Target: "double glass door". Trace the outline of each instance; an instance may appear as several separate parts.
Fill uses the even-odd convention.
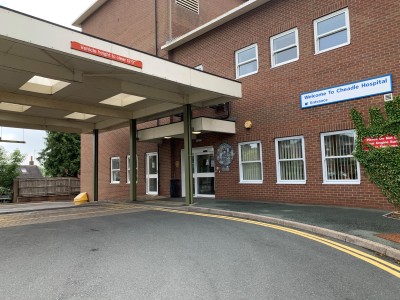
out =
[[[192,162],[193,174],[193,192],[195,197],[215,197],[215,171],[214,152],[213,148],[198,148],[193,150]],[[185,169],[183,153],[182,151],[182,195],[185,196],[185,186],[184,182],[185,178]]]

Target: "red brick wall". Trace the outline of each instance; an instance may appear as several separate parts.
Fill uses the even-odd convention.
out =
[[[156,29],[155,24],[156,8],[154,0],[109,0],[86,20],[82,24],[82,31],[88,33],[143,51],[156,55],[155,38]],[[167,57],[167,52],[160,49],[168,40],[175,38],[197,27],[246,1],[242,0],[200,0],[200,14],[197,14],[176,4],[174,0],[157,0],[157,21],[158,35],[157,39],[158,49],[158,55],[161,57]],[[170,23],[170,11],[172,18]]]
[[[170,56],[174,61],[192,66],[203,64],[205,71],[235,79],[235,51],[254,43],[258,43],[259,61],[259,73],[241,79],[243,86],[243,98],[233,103],[231,117],[237,120],[237,135],[201,134],[198,138],[203,141],[193,143],[193,147],[214,146],[215,150],[222,141],[232,144],[235,150],[235,156],[229,172],[216,172],[216,198],[261,200],[282,202],[319,204],[379,208],[391,208],[376,186],[369,182],[363,172],[360,185],[322,184],[322,167],[320,133],[353,128],[349,115],[350,109],[354,107],[366,113],[370,105],[383,107],[383,95],[301,110],[299,103],[299,94],[389,73],[393,74],[394,95],[398,95],[400,87],[398,63],[400,51],[395,45],[398,29],[392,22],[400,14],[400,3],[386,0],[303,1],[297,0],[284,1],[272,0],[266,4],[172,51]],[[129,197],[128,187],[125,183],[126,157],[128,153],[128,129],[100,134],[100,173],[100,199],[125,199]],[[307,185],[276,184],[275,138],[304,135],[307,176]],[[351,44],[322,54],[314,55],[313,20],[348,6],[350,18]],[[263,173],[263,184],[239,184],[238,142],[262,141]],[[271,69],[269,37],[295,27],[299,30],[300,60]],[[180,151],[183,146],[181,140],[173,140],[160,145],[160,194],[165,195],[169,194],[169,178],[180,178]],[[85,24],[84,30],[121,39],[116,41],[126,44],[137,29],[128,30],[128,23],[123,27],[106,26],[100,30],[100,23],[108,24],[117,17],[113,10],[121,9],[119,4],[127,1],[110,0],[103,13],[108,22],[95,16]],[[82,187],[91,185],[91,137],[83,136],[82,141]],[[157,145],[139,143],[139,193],[144,194],[144,153],[157,151]],[[110,158],[113,154],[121,157],[121,185],[110,185]],[[246,120],[251,120],[255,126],[247,131],[243,125]],[[124,12],[140,11],[136,5],[134,9],[125,5]],[[159,10],[165,9],[166,2],[159,1]],[[143,45],[153,49],[150,41],[143,41]],[[126,28],[127,35],[117,33],[121,28]],[[163,27],[164,34],[168,34],[168,27]],[[85,27],[89,22],[93,22],[92,27]],[[148,25],[149,35],[152,27]],[[202,115],[201,111],[193,115]]]
[[[398,60],[400,56],[400,50],[393,46],[393,40],[398,34],[398,27],[389,25],[388,20],[393,20],[400,12],[400,3],[384,0],[379,2],[350,0],[346,1],[275,1],[268,3],[174,50],[169,54],[172,60],[192,66],[203,64],[205,71],[235,79],[235,51],[254,43],[258,43],[259,63],[259,73],[241,79],[243,86],[243,98],[232,104],[232,115],[237,121],[237,134],[228,139],[238,154],[238,142],[262,140],[264,184],[239,184],[239,176],[238,155],[236,155],[229,172],[216,173],[216,198],[267,200],[271,201],[383,208],[391,207],[375,185],[369,182],[362,172],[361,185],[332,185],[322,184],[322,167],[320,133],[324,132],[348,129],[353,127],[349,114],[352,107],[357,108],[365,113],[371,105],[383,107],[383,95],[301,110],[298,97],[302,93],[390,73],[393,74],[394,95],[399,94],[399,77]],[[307,185],[276,184],[275,138],[303,135],[305,140],[307,175]],[[349,7],[351,39],[350,45],[320,54],[314,55],[313,30],[313,20],[345,7]],[[298,27],[299,35],[300,60],[271,69],[269,38],[294,27]],[[246,130],[243,125],[246,120],[251,120],[254,125],[252,129]]]
[[[82,31],[109,40],[143,51],[155,54],[155,10],[154,1],[146,0],[109,0],[82,24]],[[126,182],[126,157],[129,153],[129,129],[125,128],[99,134],[99,200],[129,200],[129,186]],[[238,5],[242,4],[245,0],[221,0],[217,2],[210,0],[202,0],[199,15],[178,6],[172,1],[171,12],[172,16],[171,33],[169,19],[169,0],[157,0],[158,38],[158,56],[166,57],[167,53],[159,49],[169,38],[178,36],[200,25]],[[93,181],[93,140],[91,135],[82,135],[81,144],[81,190],[88,192],[92,197]],[[159,155],[159,195],[170,195],[170,179],[173,172],[170,151],[170,142],[164,141],[159,147],[161,155]],[[146,194],[145,177],[145,154],[149,152],[158,152],[158,144],[150,143],[138,143],[139,172],[138,189],[138,195]],[[119,184],[110,184],[110,160],[112,156],[120,157],[121,175],[121,180]],[[138,124],[138,129],[142,129],[170,123],[170,118],[164,118],[159,120]]]

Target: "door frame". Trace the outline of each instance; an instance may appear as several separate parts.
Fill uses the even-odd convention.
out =
[[[192,148],[192,157],[194,158],[199,154],[210,154],[214,155],[214,148],[211,146],[208,146],[204,147]],[[184,153],[184,149],[182,149],[181,152],[181,183],[185,182],[185,170]],[[198,183],[195,179],[194,184],[194,192],[195,190],[194,196],[196,197],[200,197],[215,198],[215,194],[211,195],[207,194],[199,194],[198,191]],[[207,176],[201,175],[197,177],[197,161],[195,160],[194,159],[193,176],[196,179],[199,177],[214,177],[214,186],[215,184],[215,164],[214,167],[214,176]],[[186,196],[185,186],[183,183],[181,186],[182,197]],[[215,163],[215,156],[214,158],[214,165]]]
[[[146,153],[146,194],[149,195],[158,195],[158,185],[159,181],[158,174],[159,173],[158,166],[158,153],[156,152],[148,152],[150,153]],[[150,171],[149,164],[150,160],[148,159],[152,156],[156,156],[156,174],[149,174],[149,169]],[[150,186],[149,183],[150,179],[154,179],[155,178],[157,179],[156,190],[157,191],[151,191],[149,190]]]

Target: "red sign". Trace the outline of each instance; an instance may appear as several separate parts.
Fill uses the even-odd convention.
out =
[[[369,150],[369,148],[367,147],[364,146],[368,144],[375,148],[395,147],[398,147],[399,145],[398,141],[396,136],[392,136],[388,135],[389,136],[384,136],[376,138],[364,138],[363,140],[364,150]]]
[[[104,58],[115,61],[125,64],[133,66],[138,68],[142,68],[143,65],[141,61],[135,60],[115,54],[106,51],[91,47],[91,46],[84,45],[74,41],[71,41],[71,49],[87,53]]]

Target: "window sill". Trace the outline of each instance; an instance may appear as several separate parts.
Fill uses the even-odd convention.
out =
[[[276,184],[293,184],[291,185],[300,184],[306,184],[306,181],[277,181]]]
[[[239,184],[263,184],[263,181],[240,181]]]
[[[325,181],[321,184],[332,185],[360,185],[361,182],[359,181]]]
[[[258,73],[258,69],[256,72],[254,72],[244,75],[238,77],[237,75],[236,80],[244,78]]]

